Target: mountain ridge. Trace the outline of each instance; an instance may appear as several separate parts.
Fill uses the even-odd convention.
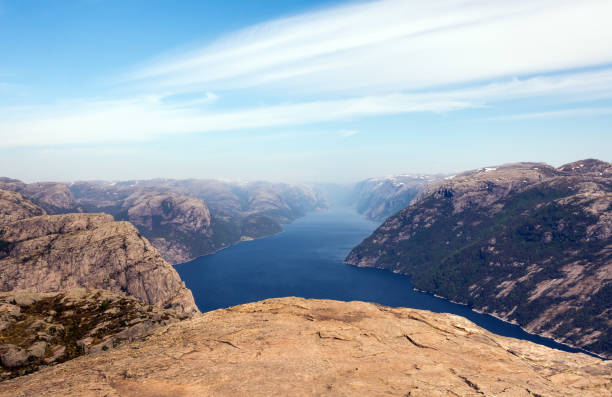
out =
[[[609,163],[588,159],[555,168],[541,163],[522,163],[483,168],[458,174],[429,185],[415,198],[412,204],[387,220],[373,234],[352,250],[346,260],[348,264],[386,269],[409,275],[415,287],[470,306],[479,311],[492,314],[504,320],[517,323],[529,332],[553,338],[570,345],[608,356],[612,353],[611,316],[609,312],[610,293],[612,286],[612,168]]]

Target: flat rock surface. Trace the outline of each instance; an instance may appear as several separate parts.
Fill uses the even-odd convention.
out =
[[[612,394],[612,363],[580,354],[565,353],[528,342],[494,335],[457,316],[403,308],[395,309],[368,303],[282,298],[263,301],[211,312],[158,329],[145,341],[86,356],[22,377],[0,383],[0,396],[261,396],[280,395],[303,396],[384,395],[417,396],[603,396]]]

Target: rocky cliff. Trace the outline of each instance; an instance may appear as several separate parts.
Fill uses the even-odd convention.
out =
[[[0,395],[13,397],[38,395],[53,396],[264,396],[276,395],[309,396],[367,395],[428,396],[601,396],[612,394],[612,363],[580,354],[570,354],[527,342],[494,335],[457,316],[410,309],[390,308],[362,302],[344,302],[283,298],[263,301],[211,312],[155,330],[147,340],[124,345],[98,354],[84,356],[30,375],[0,383]]]
[[[164,308],[172,308],[180,312],[192,313],[197,311],[192,295],[171,265],[164,261],[156,249],[128,222],[115,222],[112,216],[104,214],[90,214],[36,215],[44,212],[15,193],[0,191],[0,214],[12,213],[12,216],[4,216],[0,228],[0,291],[8,291],[16,289],[28,289],[39,292],[51,292],[80,287],[103,289],[120,294],[133,296],[148,304]]]
[[[355,186],[352,195],[356,210],[360,213],[375,221],[382,221],[393,214],[409,205],[412,200],[430,183],[442,178],[442,175],[399,175],[380,178],[370,178],[360,182]]]
[[[108,350],[129,342],[142,339],[151,333],[154,328],[187,318],[186,314],[145,304],[133,297],[126,297],[102,290],[88,290],[77,288],[67,292],[41,293],[19,290],[0,293],[0,381],[33,372],[46,366],[57,364],[85,354]]]
[[[114,183],[94,182],[80,182],[72,184],[70,188],[80,206],[87,212],[103,211],[112,214],[117,220],[128,220],[136,225],[140,232],[148,238],[167,260],[174,264],[184,262],[199,256],[209,254],[243,240],[264,237],[282,231],[282,224],[290,222],[312,211],[325,206],[323,199],[311,189],[305,187],[261,182],[240,184],[211,180],[174,180],[156,179],[143,181],[130,181]]]
[[[76,201],[67,185],[62,183],[48,182],[43,182],[27,184],[15,179],[1,177],[0,180],[0,189],[12,191],[19,193],[25,198],[41,207],[49,214],[58,214],[76,212],[82,212],[80,206]]]
[[[556,168],[544,164],[524,163],[485,168],[449,177],[424,189],[413,204],[388,219],[384,224],[352,251],[346,260],[349,264],[382,268],[410,275],[415,287],[468,305],[520,325],[530,332],[554,338],[565,343],[612,357],[612,197],[612,165],[598,160],[585,160]]]

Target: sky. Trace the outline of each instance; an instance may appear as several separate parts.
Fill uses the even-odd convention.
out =
[[[584,158],[612,159],[612,0],[391,0],[369,1],[306,0],[226,1],[0,0],[0,174],[28,181],[118,180],[156,178],[211,178],[297,182],[352,182],[370,177],[405,173],[448,173],[517,161],[542,161],[556,166]]]

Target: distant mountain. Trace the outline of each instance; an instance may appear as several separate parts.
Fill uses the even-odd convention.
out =
[[[480,169],[445,178],[426,187],[411,205],[388,219],[377,230],[350,253],[345,262],[353,265],[382,268],[409,275],[416,288],[437,294],[520,325],[529,331],[607,356],[612,356],[612,164],[597,160],[583,160],[556,168],[540,163],[521,163]]]
[[[360,182],[355,187],[352,194],[353,201],[358,212],[373,220],[382,221],[408,205],[427,184],[442,178],[442,175],[398,175],[378,178],[370,178]]]
[[[87,212],[107,212],[119,220],[128,220],[136,225],[140,232],[151,241],[167,260],[174,264],[184,262],[199,256],[209,254],[243,240],[265,237],[282,231],[282,224],[291,222],[309,212],[326,206],[325,200],[309,187],[265,182],[237,183],[214,180],[177,180],[156,179],[113,183],[103,182],[78,182],[70,185],[70,189],[79,205]]]
[[[305,186],[260,182],[244,183],[192,179],[188,180],[174,180],[162,179],[113,182],[93,181],[73,183],[69,185],[58,183],[38,183],[28,184],[9,178],[0,178],[0,189],[17,192],[46,210],[50,214],[82,212],[90,213],[103,212],[110,214],[117,220],[127,220],[134,224],[138,229],[161,253],[164,258],[173,264],[181,263],[202,255],[210,254],[240,241],[268,236],[283,231],[282,224],[291,222],[307,213],[328,206],[323,197],[313,189]]]

